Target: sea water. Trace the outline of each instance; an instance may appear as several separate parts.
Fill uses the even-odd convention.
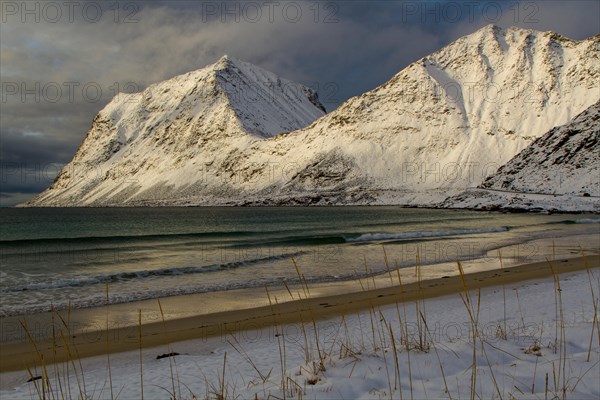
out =
[[[17,315],[57,309],[86,307],[184,294],[297,283],[300,275],[309,282],[347,279],[385,271],[388,267],[405,267],[481,257],[506,244],[524,243],[518,255],[525,260],[533,258],[540,250],[526,244],[531,239],[579,234],[600,235],[600,217],[591,215],[563,215],[513,214],[447,210],[410,209],[398,207],[270,207],[261,208],[199,207],[195,208],[74,208],[0,209],[0,316]]]

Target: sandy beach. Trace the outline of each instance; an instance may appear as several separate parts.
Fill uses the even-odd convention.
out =
[[[398,274],[394,271],[387,275],[338,284],[335,294],[326,294],[327,290],[319,290],[319,285],[276,290],[272,292],[258,291],[237,297],[232,292],[219,294],[227,298],[228,311],[213,312],[202,307],[202,295],[178,296],[161,300],[162,314],[157,301],[136,305],[119,305],[90,309],[62,311],[53,316],[49,313],[18,318],[3,318],[0,368],[1,372],[20,370],[40,364],[42,358],[46,364],[64,361],[70,358],[81,358],[136,349],[142,347],[147,348],[192,339],[206,338],[281,324],[317,320],[336,315],[344,315],[362,309],[416,299],[432,298],[462,291],[463,283],[454,265],[455,273],[433,279],[414,277],[411,282],[403,276],[412,273],[403,269],[402,286],[398,285]],[[466,273],[465,282],[469,290],[542,278],[557,274],[600,267],[600,255],[588,256],[537,262],[499,268],[495,267],[484,271]],[[236,309],[236,303],[245,306]],[[141,317],[141,326],[135,323]],[[388,286],[378,287],[386,281]]]

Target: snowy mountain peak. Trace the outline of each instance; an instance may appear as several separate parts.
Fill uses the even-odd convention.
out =
[[[300,84],[280,77],[271,72],[247,62],[228,56],[224,56],[212,67],[215,72],[218,87],[226,94],[229,104],[236,114],[246,132],[259,137],[270,137],[302,128],[324,114],[325,110],[318,100],[318,96],[315,91]]]
[[[488,24],[471,34],[464,37],[467,41],[471,38],[490,40],[490,39],[495,40],[506,35],[506,29],[494,24]],[[512,27],[507,29],[513,29]],[[519,28],[513,28],[516,29],[521,29]]]
[[[235,67],[239,64],[245,63],[246,64],[251,64],[237,59],[228,55],[223,55],[218,61],[213,64],[212,63],[212,67],[215,71],[222,70]],[[252,65],[253,68],[257,68],[258,69],[259,67]]]

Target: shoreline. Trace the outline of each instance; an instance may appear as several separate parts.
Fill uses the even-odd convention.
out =
[[[416,209],[438,211],[469,211],[481,213],[514,214],[553,215],[579,215],[583,214],[600,215],[600,211],[597,207],[589,209],[582,208],[568,209],[560,209],[554,208],[548,209],[537,207],[515,207],[501,206],[485,207],[467,206],[463,207],[453,206],[441,206],[441,202],[431,204],[421,205],[406,203],[370,203],[366,204],[358,203],[323,204],[301,204],[293,202],[289,204],[266,204],[258,202],[249,204],[241,203],[225,203],[217,205],[207,204],[189,204],[185,203],[164,205],[134,205],[130,204],[118,205],[92,205],[62,206],[46,205],[42,206],[30,205],[24,203],[0,208],[7,209],[101,209],[115,209],[176,208],[258,208],[295,208],[300,207],[325,208],[367,207],[371,208],[395,207],[407,209]],[[515,192],[516,194],[529,195],[539,195],[557,197],[554,195],[535,193]],[[581,196],[573,196],[582,199],[600,199],[600,196],[585,197]],[[566,193],[557,196],[568,196]]]
[[[546,235],[541,235],[525,238],[526,232],[519,238],[504,238],[496,242],[492,241],[478,252],[474,249],[472,240],[461,242],[463,238],[450,236],[433,238],[431,247],[428,239],[418,238],[422,243],[418,245],[422,252],[419,268],[425,278],[432,279],[442,275],[444,267],[449,268],[451,274],[456,273],[455,262],[460,261],[464,265],[466,273],[473,271],[488,270],[490,262],[496,264],[491,268],[501,267],[497,252],[502,252],[504,266],[508,266],[542,261],[548,258],[568,258],[585,254],[600,254],[600,248],[595,240],[600,232],[589,232],[577,231],[573,232],[561,231]],[[94,314],[107,307],[121,314],[131,313],[131,308],[140,306],[143,311],[147,309],[148,303],[156,303],[157,299],[168,302],[173,298],[196,298],[213,303],[211,297],[219,297],[221,301],[230,303],[230,294],[246,296],[246,292],[265,296],[264,287],[268,284],[269,290],[284,291],[285,285],[301,287],[296,274],[291,281],[284,278],[258,285],[228,287],[215,290],[207,290],[183,292],[172,294],[166,293],[134,299],[112,299],[108,304],[105,300],[106,292],[102,287],[101,292],[102,301],[89,304],[80,304],[70,307],[65,304],[51,305],[43,309],[28,309],[14,313],[8,312],[0,314],[0,344],[10,341],[11,330],[7,332],[2,326],[3,321],[34,318],[49,324],[49,318],[44,319],[41,315],[48,314],[51,310],[81,314]],[[384,282],[388,279],[384,263],[373,270],[369,267],[367,272],[354,269],[352,273],[340,277],[331,275],[323,279],[308,277],[307,281],[311,287],[323,288],[326,293],[335,293],[332,287],[351,286],[352,291],[356,288],[360,279],[373,278]],[[417,245],[412,245],[411,240],[401,239],[397,241],[381,242],[381,246],[392,250],[389,255],[390,264],[394,261],[393,245],[407,246],[407,254],[416,255]],[[415,258],[410,259],[401,253],[400,265],[391,265],[391,269],[399,268],[403,271],[415,268]],[[126,323],[132,324],[133,319],[126,317]],[[385,262],[382,252],[380,263]],[[86,316],[85,321],[95,318]],[[249,308],[238,303],[238,307]],[[445,242],[455,241],[446,246]],[[337,291],[342,293],[346,288]],[[198,314],[195,309],[192,314]],[[413,280],[409,274],[408,279]]]
[[[161,299],[161,307],[169,317],[159,311],[158,301],[153,302],[155,312],[148,312],[151,308],[138,311],[128,310],[129,321],[111,320],[111,307],[58,312],[66,323],[48,313],[44,313],[46,320],[32,320],[27,316],[2,320],[2,342],[0,346],[0,372],[19,371],[38,364],[42,355],[46,364],[61,362],[74,358],[82,358],[139,349],[141,328],[141,347],[148,348],[193,339],[200,339],[283,324],[312,321],[383,305],[441,296],[459,292],[463,290],[460,276],[456,274],[408,282],[402,277],[403,285],[399,286],[396,271],[391,271],[391,276],[387,274],[354,282],[354,291],[348,291],[349,284],[342,285],[346,290],[331,294],[319,287],[293,287],[294,293],[279,289],[268,294],[265,290],[250,308],[235,308],[235,302],[246,302],[248,298],[230,299],[232,310],[202,313],[198,308],[201,304],[190,304],[195,295]],[[513,266],[465,273],[465,281],[469,290],[512,283],[551,276],[554,272],[558,274],[600,267],[600,254],[579,257],[521,264]],[[32,339],[17,341],[5,341],[8,335],[22,329],[17,323],[24,318]],[[142,320],[142,326],[130,323],[140,316]],[[377,279],[381,283],[387,280],[389,285],[384,287],[377,287]],[[272,304],[264,303],[268,295]],[[21,331],[21,338],[25,338],[28,334]],[[197,311],[190,315],[190,307]],[[230,293],[225,292],[225,297],[232,297]],[[62,329],[64,337],[57,334]]]

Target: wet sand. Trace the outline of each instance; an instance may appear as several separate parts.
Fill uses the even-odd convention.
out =
[[[40,366],[42,357],[46,364],[72,359],[138,349],[142,347],[147,348],[186,340],[205,338],[281,324],[311,321],[393,303],[441,296],[464,291],[463,284],[454,263],[453,273],[443,274],[446,270],[436,267],[437,277],[431,278],[416,271],[412,279],[405,279],[406,269],[401,274],[403,285],[399,285],[396,271],[377,277],[348,282],[292,287],[289,292],[284,287],[272,290],[234,291],[197,295],[177,296],[161,300],[162,313],[156,300],[133,305],[127,304],[29,316],[3,318],[1,323],[0,372],[22,370],[35,365]],[[482,270],[466,268],[465,282],[468,290],[544,278],[554,274],[600,267],[600,255],[595,254],[582,257],[505,266],[502,270],[495,263]],[[202,307],[209,295],[213,304],[226,303],[226,307]]]

